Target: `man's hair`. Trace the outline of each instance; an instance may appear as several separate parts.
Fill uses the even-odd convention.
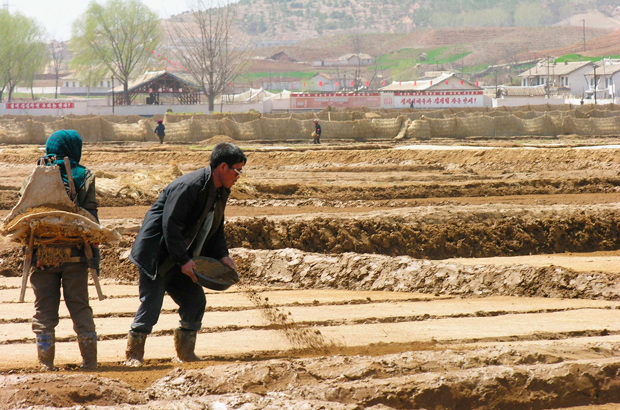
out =
[[[210,163],[211,168],[214,169],[218,167],[222,163],[226,163],[230,168],[235,164],[243,162],[244,165],[247,161],[247,157],[241,149],[235,145],[229,142],[224,142],[216,145],[213,149],[211,154]]]

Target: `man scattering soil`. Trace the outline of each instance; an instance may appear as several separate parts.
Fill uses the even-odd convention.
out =
[[[194,273],[195,263],[192,258],[200,256],[206,256],[218,259],[231,268],[236,269],[235,263],[229,256],[224,234],[224,212],[230,189],[237,181],[247,160],[243,151],[232,143],[222,143],[215,146],[211,154],[210,165],[176,179],[163,190],[158,199],[147,213],[130,255],[130,260],[138,266],[140,274],[139,281],[139,292],[141,304],[136,314],[129,333],[126,352],[126,365],[137,366],[143,363],[145,340],[158,320],[163,302],[164,293],[168,293],[179,306],[180,326],[174,332],[174,340],[178,361],[193,361],[200,360],[194,353],[197,332],[201,327],[206,305],[205,294]]]

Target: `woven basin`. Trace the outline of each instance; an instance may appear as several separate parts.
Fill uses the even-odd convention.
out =
[[[211,290],[222,291],[227,289],[231,286],[239,281],[239,277],[237,272],[218,260],[207,257],[197,257],[193,259],[196,265],[194,271],[200,285]]]

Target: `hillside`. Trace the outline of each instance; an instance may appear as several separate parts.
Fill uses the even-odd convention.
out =
[[[613,3],[605,0],[535,0],[524,2],[517,0],[239,0],[237,14],[239,18],[238,29],[246,34],[263,40],[298,41],[319,36],[352,33],[404,33],[423,28],[498,27],[537,27],[570,22],[570,17],[578,13],[586,13],[595,9],[609,16],[620,13]],[[575,24],[581,25],[581,21],[575,20]]]
[[[461,28],[423,29],[401,34],[359,34],[335,36],[326,38],[305,40],[293,45],[276,47],[268,51],[282,50],[299,61],[311,61],[322,58],[334,58],[346,53],[363,52],[377,57],[403,49],[409,48],[420,49],[455,46],[468,53],[463,62],[467,66],[496,63],[509,60],[514,55],[525,52],[533,52],[551,48],[567,47],[583,40],[583,30],[578,27],[558,26],[560,27],[541,27],[529,28],[517,27],[495,28]],[[588,40],[607,35],[609,30],[586,28],[586,36]]]
[[[535,53],[536,57],[541,57],[545,55],[549,55],[560,56],[573,53],[577,53],[584,56],[591,57],[600,57],[612,55],[618,55],[620,52],[620,30],[617,30],[606,35],[594,38],[586,39],[585,51],[583,47],[583,42],[579,41],[563,47],[555,48]]]
[[[428,71],[445,70],[460,72],[466,77],[484,70],[491,65],[529,60],[550,53],[557,55],[582,52],[584,33],[588,43],[616,45],[617,41],[610,29],[620,14],[620,7],[605,6],[605,0],[537,0],[526,3],[532,8],[525,10],[517,0],[352,0],[239,0],[236,12],[238,23],[235,31],[245,33],[257,46],[255,54],[264,58],[252,60],[238,81],[254,87],[274,78],[289,80],[308,78],[319,71],[338,76],[354,68],[344,67],[339,69],[313,66],[316,60],[335,59],[347,53],[366,53],[376,58],[377,65],[366,69],[370,78],[376,74],[385,79],[413,80]],[[273,61],[266,58],[282,51],[294,61]],[[515,74],[511,70],[500,81],[511,83]],[[585,31],[582,23],[575,16],[586,18]],[[600,22],[605,19],[609,23],[600,28]],[[451,13],[452,17],[446,21],[446,13]],[[419,55],[428,55],[424,62]],[[618,53],[606,51],[600,55]],[[603,11],[591,12],[596,7]],[[565,50],[558,54],[555,50]]]

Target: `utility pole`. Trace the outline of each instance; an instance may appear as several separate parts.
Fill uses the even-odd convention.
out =
[[[585,53],[586,49],[586,44],[585,27],[585,19],[582,19],[583,25],[583,50]]]
[[[547,99],[549,99],[550,93],[550,83],[549,85],[550,77],[550,58],[551,57],[547,56],[547,78],[545,86],[546,86],[546,91]]]
[[[593,68],[594,70],[594,103],[596,106],[597,102],[597,87],[596,70],[596,66],[595,64]]]
[[[114,76],[111,76],[112,92],[112,110],[113,116],[115,113],[115,99],[114,82]]]

